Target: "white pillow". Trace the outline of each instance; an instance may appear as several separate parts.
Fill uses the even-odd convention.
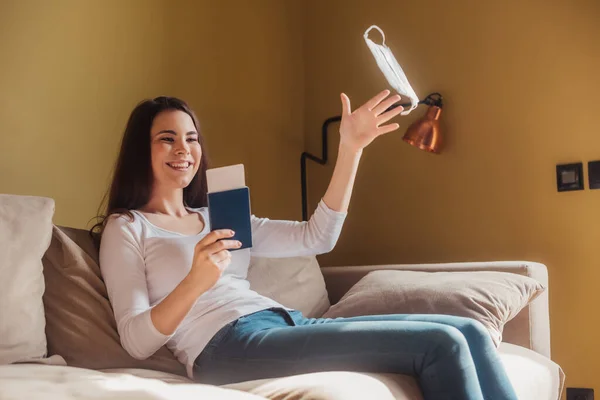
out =
[[[54,208],[54,201],[49,198],[0,194],[0,364],[38,360],[46,356],[47,348],[45,332],[45,318],[42,297],[45,288],[41,258],[50,245]]]
[[[338,303],[332,306],[325,314],[324,318],[348,317],[364,315],[391,314],[440,314],[453,315],[471,318],[481,322],[489,331],[494,343],[498,346],[502,340],[503,326],[518,314],[526,306],[545,290],[544,286],[534,279],[513,273],[490,271],[452,272],[433,272],[386,270],[379,270],[368,273],[347,292]]]
[[[329,308],[330,304],[323,276],[315,256],[306,256],[304,257],[278,258],[264,258],[252,257],[247,277],[253,290],[264,296],[268,297],[287,307],[301,311],[303,315],[310,318],[322,316]]]

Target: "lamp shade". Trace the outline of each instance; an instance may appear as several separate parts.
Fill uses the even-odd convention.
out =
[[[411,145],[423,150],[438,154],[441,152],[442,140],[439,121],[442,109],[435,105],[431,105],[424,116],[413,122],[408,128],[403,138],[403,140]]]

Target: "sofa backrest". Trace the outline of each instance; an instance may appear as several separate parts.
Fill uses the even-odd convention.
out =
[[[550,323],[549,318],[548,275],[546,266],[540,263],[521,261],[500,261],[498,262],[480,262],[421,264],[407,264],[371,265],[340,267],[322,267],[321,270],[325,278],[331,304],[335,304],[354,285],[369,272],[373,270],[392,270],[440,272],[493,271],[513,273],[527,276],[536,280],[545,286],[546,290],[528,305],[521,310],[515,317],[504,325],[503,338],[504,342],[515,344],[535,351],[550,358]]]
[[[184,375],[185,371],[169,349],[164,346],[151,357],[145,360],[134,360],[121,346],[113,313],[101,274],[99,263],[99,235],[91,235],[87,230],[54,226],[50,246],[42,258],[46,288],[43,299],[46,317],[46,332],[49,355],[60,355],[72,366],[95,369],[112,368],[146,368]],[[248,276],[252,289],[289,307],[300,310],[308,317],[319,317],[330,307],[324,280],[315,257],[298,257],[277,259],[252,258]]]

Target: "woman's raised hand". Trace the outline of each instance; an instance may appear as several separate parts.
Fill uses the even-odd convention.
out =
[[[400,95],[394,95],[388,98],[390,90],[384,90],[355,110],[351,110],[350,100],[346,94],[341,93],[342,109],[342,115],[340,127],[340,145],[345,146],[352,151],[359,152],[372,142],[377,137],[381,135],[398,129],[400,125],[396,123],[380,126],[398,115],[403,111],[403,107],[399,106],[385,113],[388,108],[396,103],[401,99]]]

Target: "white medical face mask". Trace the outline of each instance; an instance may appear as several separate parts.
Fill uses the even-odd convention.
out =
[[[402,69],[389,48],[385,44],[385,36],[382,30],[374,24],[365,31],[364,36],[365,41],[372,53],[376,61],[379,68],[382,72],[390,85],[404,98],[410,99],[411,103],[411,107],[404,110],[401,114],[405,116],[418,106],[419,99],[409,83],[407,78]],[[374,28],[381,33],[383,40],[381,45],[374,43],[368,36],[369,31]]]

